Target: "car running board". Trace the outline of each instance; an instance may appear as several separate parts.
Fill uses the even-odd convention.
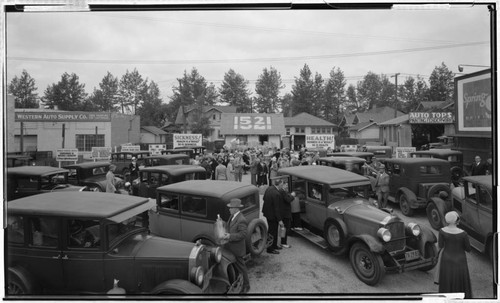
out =
[[[294,230],[292,231],[300,235],[311,242],[324,249],[327,249],[328,247],[326,240],[322,237],[315,234],[309,231],[309,230],[305,228],[302,230]]]

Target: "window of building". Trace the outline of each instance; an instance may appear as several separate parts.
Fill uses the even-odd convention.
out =
[[[289,136],[290,134],[290,130],[291,132],[290,128],[286,128],[286,135]]]
[[[305,128],[300,128],[296,127],[295,129],[295,133],[305,133]]]
[[[95,134],[89,135],[77,134],[76,137],[76,148],[80,151],[92,151],[92,147],[105,147],[104,134]]]

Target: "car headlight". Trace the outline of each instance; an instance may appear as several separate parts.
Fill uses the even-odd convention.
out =
[[[388,229],[381,227],[383,228],[379,228],[378,232],[377,230],[377,234],[384,242],[388,242],[390,241],[392,237],[391,233]]]
[[[421,232],[421,229],[419,225],[415,223],[409,223],[407,226],[407,228],[412,235],[415,236],[419,236]]]
[[[219,247],[213,247],[211,251],[211,259],[216,263],[220,263],[222,259],[222,249]]]
[[[204,271],[202,267],[200,266],[192,268],[191,273],[191,281],[195,283],[197,285],[201,287],[203,285],[204,279]]]

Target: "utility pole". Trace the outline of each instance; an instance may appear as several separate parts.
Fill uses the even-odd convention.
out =
[[[398,98],[398,75],[401,73],[396,73],[390,77],[395,77],[395,96],[394,113],[394,118],[398,117],[397,116],[397,112]]]

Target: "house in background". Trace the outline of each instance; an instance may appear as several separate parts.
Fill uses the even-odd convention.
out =
[[[208,118],[210,122],[210,133],[205,139],[210,142],[214,142],[215,140],[224,139],[224,136],[221,135],[221,120],[222,114],[227,113],[236,113],[237,106],[219,106],[214,105],[210,106],[203,106],[203,116]],[[178,111],[174,125],[179,129],[181,133],[192,133],[192,132],[189,126],[191,122],[195,121],[198,117],[197,112],[198,106],[181,106]]]
[[[286,135],[284,138],[284,142],[287,137],[290,137],[290,143],[288,144],[296,150],[300,149],[300,146],[305,145],[306,141],[306,135],[330,134],[337,135],[337,125],[312,115],[308,113],[303,112],[291,117],[285,117],[284,120]],[[284,146],[288,145],[284,143]]]
[[[166,143],[167,139],[168,133],[161,129],[157,127],[153,126],[142,126],[140,130],[140,143]]]

